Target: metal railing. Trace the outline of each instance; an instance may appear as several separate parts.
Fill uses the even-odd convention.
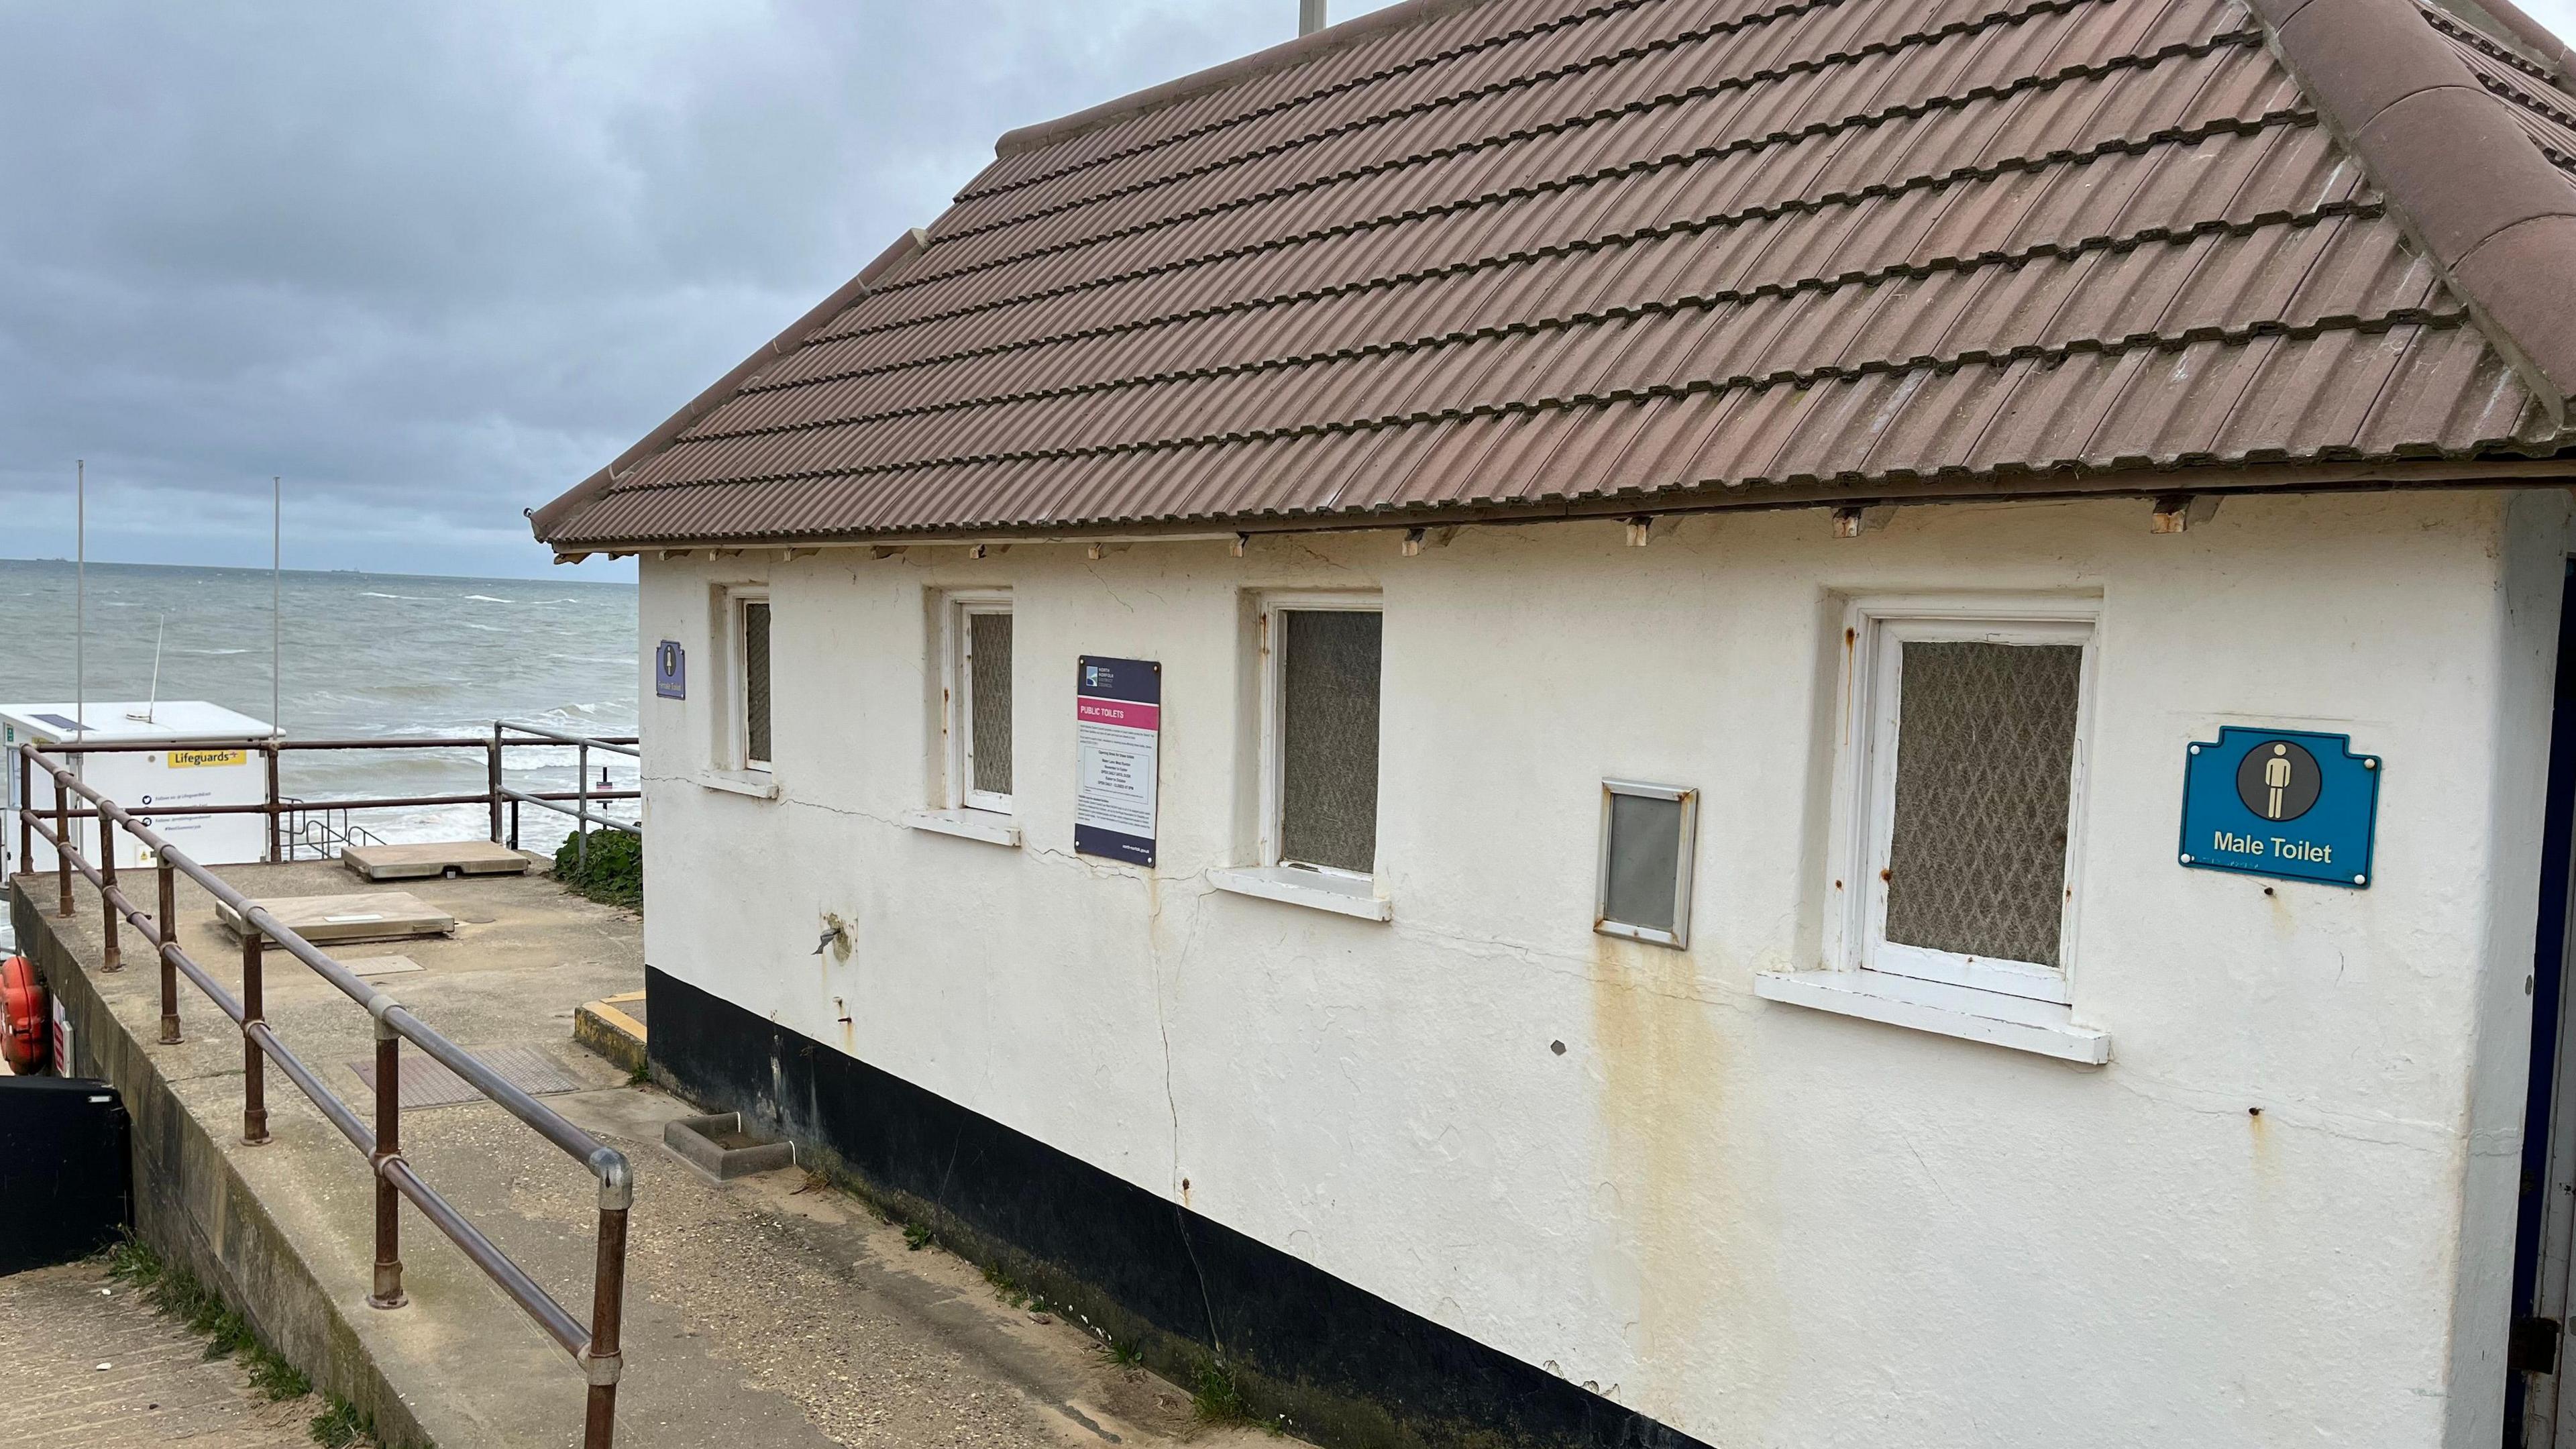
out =
[[[145,825],[156,817],[167,820],[250,814],[268,817],[265,860],[277,862],[295,858],[302,819],[319,810],[338,812],[344,836],[368,834],[347,826],[348,812],[479,804],[488,807],[488,839],[519,849],[520,805],[529,804],[575,818],[580,824],[641,835],[642,825],[595,813],[594,806],[641,799],[642,791],[594,785],[587,776],[590,753],[595,750],[640,759],[636,736],[581,736],[532,725],[495,721],[492,736],[297,740],[269,737],[191,742],[190,748],[238,748],[265,755],[265,800],[233,805],[198,804],[146,812]],[[469,751],[486,756],[486,787],[482,792],[314,801],[284,795],[280,789],[281,757],[295,752],[419,751]],[[523,791],[504,784],[504,760],[508,749],[567,749],[576,750],[579,788],[569,791]],[[56,756],[157,753],[171,749],[170,743],[65,741],[41,747]],[[22,760],[17,795],[21,820],[18,869],[34,868],[24,821],[30,813],[50,813],[35,801],[30,773]],[[97,819],[96,810],[72,810],[72,820]],[[576,851],[587,865],[587,830]]]
[[[535,726],[496,721],[490,759],[490,787],[495,799],[508,799],[510,810],[507,844],[512,849],[519,849],[520,807],[522,802],[574,817],[578,867],[587,869],[590,831],[586,827],[593,824],[640,837],[642,825],[591,814],[594,799],[627,798],[628,794],[593,794],[588,779],[590,751],[597,749],[640,760],[640,749],[633,738],[586,737]],[[511,744],[525,745],[539,742],[572,746],[577,750],[575,807],[568,809],[558,801],[563,798],[505,789],[501,775],[502,751]],[[532,739],[509,739],[510,734],[536,737]]]
[[[338,858],[345,850],[382,845],[386,841],[350,819],[348,806],[329,801],[313,802],[296,797],[283,797],[282,803],[289,807],[280,837],[285,861],[328,860]]]
[[[183,975],[234,1023],[244,1046],[243,1142],[255,1145],[269,1141],[264,1069],[272,1062],[368,1160],[375,1185],[375,1257],[369,1305],[390,1311],[405,1306],[398,1203],[406,1198],[572,1358],[589,1382],[583,1449],[611,1449],[622,1364],[620,1341],[632,1175],[628,1160],[529,1095],[170,844],[150,827],[31,743],[19,746],[21,780],[41,768],[56,785],[49,825],[22,788],[21,845],[40,835],[55,851],[59,919],[75,915],[74,871],[99,891],[103,932],[102,970],[122,970],[120,919],[140,934],[160,965],[160,1043],[182,1043],[177,981]],[[400,1047],[407,1041],[583,1165],[600,1183],[591,1318],[586,1326],[422,1178],[402,1154],[400,1136]],[[368,1011],[375,1024],[375,1109],[372,1130],[278,1037],[264,1018],[263,961],[265,941],[274,943]],[[184,874],[241,922],[242,992],[237,1000],[176,940],[176,879]],[[153,853],[157,909],[148,914],[132,904],[119,886],[114,846],[120,828]],[[98,863],[82,858],[71,822],[75,816],[100,820]],[[77,813],[69,805],[76,795],[95,808]]]

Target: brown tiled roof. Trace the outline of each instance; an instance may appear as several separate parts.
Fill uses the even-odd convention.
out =
[[[1636,510],[1912,493],[2187,489],[2208,465],[2243,465],[2224,486],[2437,459],[2456,477],[2559,451],[2576,356],[2576,98],[2555,55],[2405,0],[1796,0],[1415,0],[1228,67],[1011,137],[947,213],[601,473],[535,515],[538,535],[566,550],[734,541],[1099,532],[1170,526],[1325,527],[1549,509]]]

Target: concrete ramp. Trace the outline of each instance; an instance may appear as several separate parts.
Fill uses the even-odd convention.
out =
[[[361,942],[420,939],[454,934],[456,917],[406,892],[374,892],[355,894],[253,899],[252,905],[270,912],[280,923],[313,944],[323,946]],[[237,937],[247,934],[246,925],[229,906],[219,901],[215,913],[219,922]]]
[[[489,875],[523,875],[529,872],[532,863],[528,855],[487,839],[467,841],[373,845],[343,850],[340,861],[361,878],[373,882]]]

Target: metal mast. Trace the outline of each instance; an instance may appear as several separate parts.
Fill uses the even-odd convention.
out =
[[[76,611],[75,634],[75,704],[74,717],[76,739],[85,739],[85,718],[85,458],[76,461]]]
[[[273,736],[282,737],[282,540],[282,477],[273,474],[272,561],[272,699],[271,722]]]

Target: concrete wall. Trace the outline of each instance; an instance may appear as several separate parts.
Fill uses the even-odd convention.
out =
[[[1090,562],[1076,545],[1025,545],[977,562],[955,548],[645,562],[641,637],[690,647],[692,699],[644,703],[654,965],[1173,1199],[1440,1323],[1717,1444],[2492,1444],[2498,1423],[2548,701],[2568,503],[2555,491],[2237,499],[2183,537],[2150,535],[2142,502],[1914,508],[1859,540],[1834,541],[1820,512],[1690,518],[1633,550],[1611,522],[1474,530],[1407,560],[1390,534],[1143,545]],[[1855,591],[2035,588],[2099,593],[2100,652],[2073,980],[2075,1020],[2113,1033],[2116,1059],[2099,1070],[1756,999],[1753,973],[1821,965],[1842,596]],[[1247,589],[1382,589],[1386,609],[1379,871],[1395,920],[1378,924],[1213,890],[1206,869],[1249,862],[1255,729]],[[2185,870],[2173,862],[2184,746],[2231,722],[2342,731],[2387,761],[2373,887],[2359,891]],[[936,801],[935,591],[1002,586],[1015,591],[1019,849],[907,829],[901,814]],[[1082,652],[1163,662],[1162,866],[1151,872],[1072,855],[1073,673]],[[1618,941],[1591,931],[1600,777],[1703,789],[1690,951]],[[777,800],[708,788],[717,589],[763,582],[775,605]],[[826,912],[853,923],[853,952],[814,955]]]

